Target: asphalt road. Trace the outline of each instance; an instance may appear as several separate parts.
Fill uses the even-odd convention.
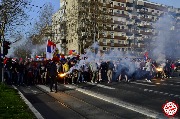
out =
[[[149,115],[154,114],[156,115],[155,118],[161,118],[163,119],[167,117],[163,113],[162,105],[169,101],[174,101],[180,105],[180,78],[174,78],[170,79],[163,80],[155,79],[150,83],[143,80],[136,81],[128,83],[122,82],[115,82],[108,84],[104,82],[99,84],[86,83],[75,85],[66,85],[58,84],[58,93],[50,93],[48,86],[40,85],[29,87],[17,87],[33,105],[42,115],[45,119],[54,119],[58,118],[67,119],[85,118],[90,119],[103,119],[107,118],[112,119],[116,118],[119,119],[150,119]],[[180,117],[180,112],[178,112],[175,117],[177,118]],[[157,114],[153,113],[157,112]]]
[[[180,104],[180,78],[175,78],[171,79],[162,80],[158,79],[154,79],[151,83],[144,81],[146,80],[141,80],[128,83],[122,82],[118,83],[116,82],[109,84],[106,83],[102,84],[93,85],[89,83],[87,86],[87,84],[83,84],[77,86],[80,88],[84,88],[98,93],[103,94],[109,97],[113,97],[120,100],[127,102],[131,104],[142,106],[148,109],[154,110],[155,111],[159,113],[163,113],[162,106],[168,101],[174,101],[178,104]],[[109,89],[105,87],[103,88],[102,89],[102,85],[113,88],[114,89]],[[178,112],[176,116],[176,117],[180,117],[180,112]]]

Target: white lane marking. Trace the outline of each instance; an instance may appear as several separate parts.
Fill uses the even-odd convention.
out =
[[[154,93],[158,93],[158,91],[154,91]]]
[[[180,99],[180,95],[171,94],[163,92],[156,91],[147,89],[146,89],[143,90],[146,91],[157,93],[165,95],[168,95],[174,97],[179,97]]]
[[[175,95],[174,97],[179,97],[179,95]]]
[[[156,112],[158,111],[155,111],[139,106],[128,103],[120,100],[116,98],[111,98],[113,97],[106,96],[102,94],[96,93],[95,92],[80,88],[77,87],[72,85],[63,85],[66,87],[77,90],[78,91],[91,96],[105,101],[119,106],[122,107],[126,108],[133,111],[137,112],[152,118],[156,118],[158,115],[162,115],[163,114]]]
[[[168,95],[170,93],[164,93],[164,95]]]
[[[130,83],[141,85],[152,86],[152,87],[157,85],[152,85],[141,83],[136,82],[132,82]]]
[[[141,82],[150,83],[154,83],[152,82],[148,82],[145,80],[137,80],[137,82]]]
[[[159,85],[161,83],[155,83]]]
[[[162,85],[167,85],[180,87],[180,85],[173,84],[167,83],[162,83]]]
[[[148,89],[144,89],[144,91],[148,91]]]
[[[31,91],[35,94],[37,94],[37,91],[31,89]]]
[[[149,92],[153,92],[153,90],[149,90]]]
[[[175,94],[169,94],[169,96],[173,96]]]
[[[100,84],[96,84],[88,82],[86,83],[88,84],[92,85],[96,85],[96,86],[108,89],[112,89],[110,90],[114,89],[116,89],[105,85]]]
[[[23,99],[30,109],[34,114],[37,118],[38,119],[44,119],[42,116],[35,108],[24,96],[13,84],[13,88],[17,90],[18,90],[18,92],[20,95],[22,99]]]

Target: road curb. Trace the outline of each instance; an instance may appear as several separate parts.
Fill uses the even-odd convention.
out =
[[[45,119],[43,117],[35,108],[25,97],[14,85],[12,87],[17,90],[21,97],[28,106],[32,112],[33,112],[37,119]]]
[[[106,96],[102,94],[91,91],[85,89],[79,88],[73,85],[63,85],[66,87],[72,89],[74,89],[80,92],[88,95],[102,100],[116,105],[130,110],[134,111],[147,116],[152,118],[159,119],[167,119],[167,117],[165,117],[163,113],[159,113],[156,111],[145,108],[141,106],[139,106],[125,102],[118,99]]]

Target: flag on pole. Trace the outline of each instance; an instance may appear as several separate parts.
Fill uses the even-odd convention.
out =
[[[49,40],[47,41],[46,54],[46,59],[52,59],[53,58],[53,54],[56,48],[56,44]]]
[[[144,57],[145,62],[148,58],[148,52],[145,52]]]

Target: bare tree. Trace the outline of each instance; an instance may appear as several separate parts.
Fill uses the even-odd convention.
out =
[[[31,34],[31,38],[33,45],[39,45],[44,44],[44,40],[47,35],[52,35],[51,25],[52,21],[52,16],[54,12],[54,6],[53,8],[52,4],[48,3],[47,2],[41,10],[39,14],[39,16],[37,20],[35,21],[33,29]]]
[[[1,15],[0,16],[1,22],[4,21],[5,21],[6,26],[4,27],[6,27],[6,31],[14,31],[16,26],[21,25],[25,25],[23,24],[22,24],[28,17],[26,13],[25,12],[25,7],[26,9],[28,4],[29,6],[30,0],[1,0],[0,5],[0,11]]]
[[[34,34],[39,34],[44,27],[46,27],[46,25],[50,26],[52,22],[52,16],[54,12],[54,8],[51,3],[46,3],[39,13],[39,18],[35,21],[34,28],[33,27]]]

